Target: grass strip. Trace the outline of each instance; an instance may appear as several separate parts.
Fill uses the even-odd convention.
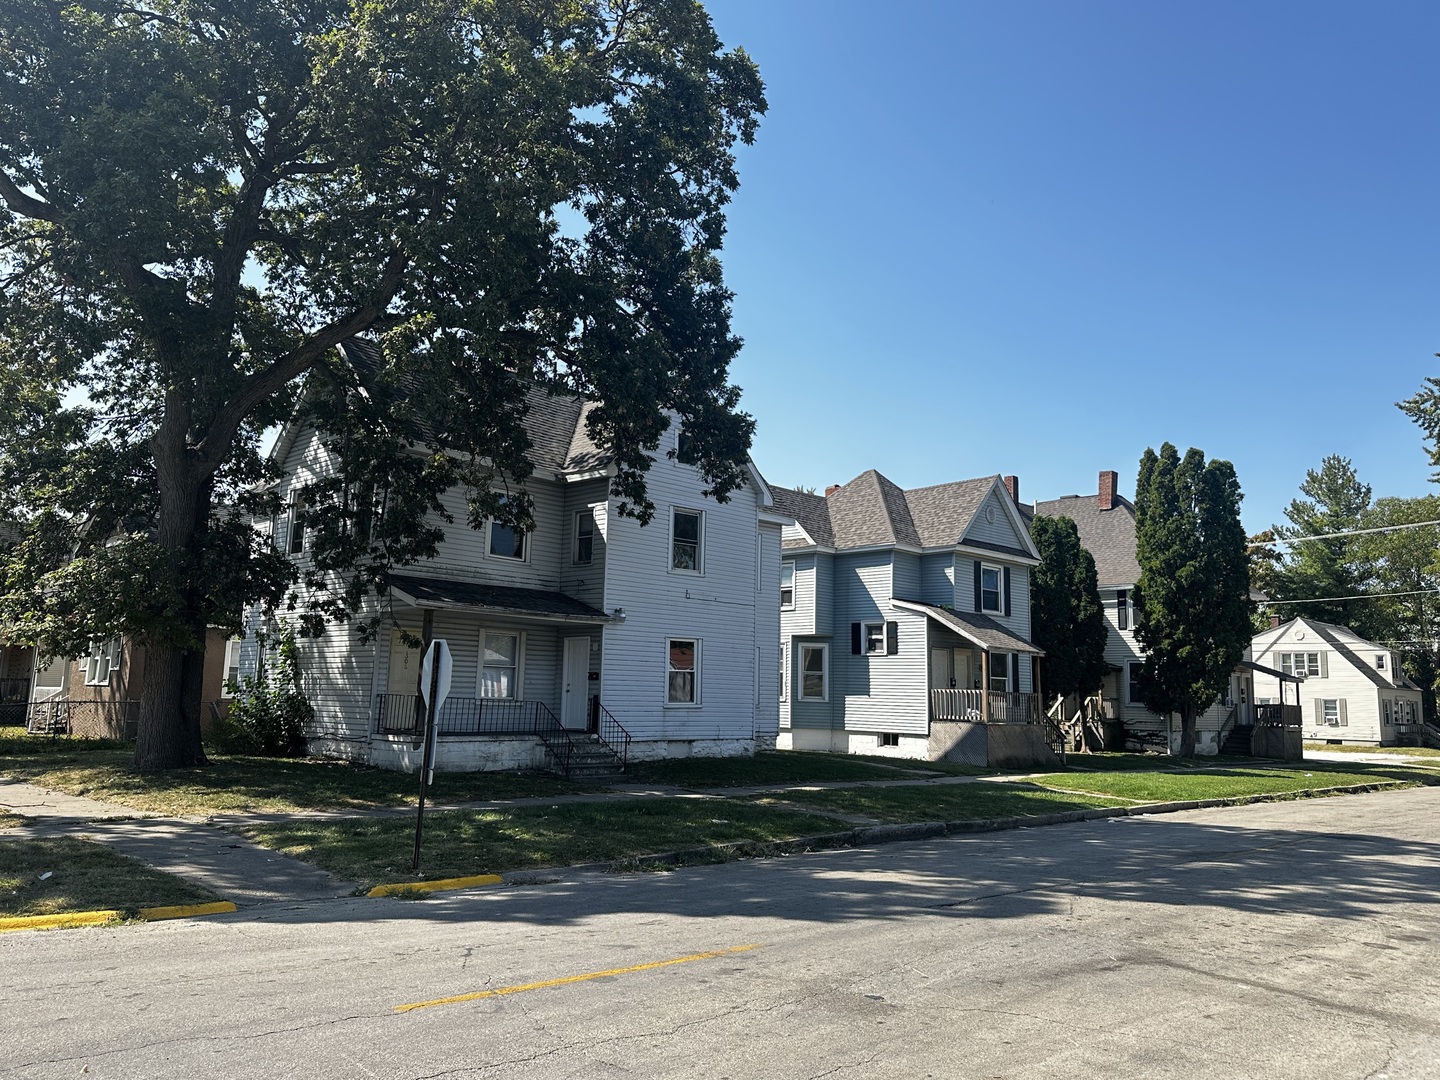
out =
[[[1329,753],[1356,754],[1372,754],[1393,755],[1399,757],[1406,757],[1440,759],[1440,750],[1430,747],[1408,746],[1367,746],[1348,744],[1333,745],[1320,742],[1305,742],[1303,746],[1305,751],[1321,751]]]
[[[628,783],[647,783],[684,787],[734,787],[779,784],[915,779],[942,773],[972,773],[982,771],[970,767],[938,763],[803,751],[764,751],[749,757],[696,757],[637,763],[631,766],[623,779]]]
[[[1092,794],[1074,795],[1040,789],[1023,784],[981,782],[954,786],[839,789],[784,793],[783,800],[787,804],[871,818],[885,824],[928,821],[952,821],[1047,815],[1069,811],[1129,804],[1125,801]],[[779,800],[766,796],[755,800],[763,805]]]
[[[131,769],[132,749],[98,740],[20,736],[0,739],[0,775],[143,811],[174,815],[222,813],[360,809],[409,806],[415,804],[417,780],[409,774],[343,762],[313,759],[282,759],[213,755],[210,766],[142,774]],[[596,788],[546,775],[490,772],[484,773],[438,773],[428,798],[436,802],[471,802],[582,792]]]
[[[0,916],[48,915],[109,909],[132,913],[143,907],[197,904],[218,900],[213,893],[93,842],[68,838],[0,841]]]
[[[1062,773],[1031,777],[1030,782],[1040,786],[1144,802],[1184,801],[1266,794],[1286,794],[1363,783],[1379,779],[1400,780],[1409,783],[1437,782],[1437,778],[1418,771],[1380,766],[1370,768],[1349,766],[1336,769],[1241,767],[1208,769],[1183,772],[1132,772]]]
[[[765,842],[838,831],[841,827],[834,820],[798,812],[731,801],[657,798],[618,802],[519,807],[503,811],[453,811],[426,815],[422,877],[428,880],[538,868],[619,861],[677,850],[749,840]],[[413,820],[401,818],[360,819],[250,824],[237,828],[247,839],[321,867],[364,888],[408,879],[414,832]]]

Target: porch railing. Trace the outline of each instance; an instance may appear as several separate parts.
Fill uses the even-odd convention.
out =
[[[631,739],[631,735],[596,697],[594,701],[597,712],[596,732],[600,740],[620,759],[622,768],[628,767],[628,755]]]
[[[938,688],[931,690],[932,717],[937,720],[979,722],[985,719],[985,691]],[[1032,693],[990,691],[988,695],[988,722],[997,724],[1010,723],[1036,724],[1041,722],[1042,712],[1040,698]]]
[[[1256,727],[1267,727],[1300,728],[1302,724],[1302,707],[1297,704],[1286,704],[1270,703],[1253,705]]]
[[[449,698],[442,704],[436,718],[438,737],[490,734],[532,735],[539,738],[550,753],[557,770],[567,775],[574,749],[573,736],[543,702],[496,699]],[[424,703],[420,695],[406,694],[378,694],[375,733],[385,735],[409,735],[418,738],[424,730]]]

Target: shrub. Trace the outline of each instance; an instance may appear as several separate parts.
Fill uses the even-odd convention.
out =
[[[278,757],[302,756],[305,751],[307,729],[314,720],[314,708],[301,690],[298,646],[292,629],[284,626],[278,644],[273,650],[264,650],[270,663],[262,666],[259,676],[244,679],[226,717],[217,719],[211,729],[211,740],[221,752]]]

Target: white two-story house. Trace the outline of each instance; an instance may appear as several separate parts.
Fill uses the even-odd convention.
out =
[[[1030,641],[1029,574],[1039,559],[1011,494],[998,476],[905,491],[873,469],[820,495],[775,489],[776,508],[795,520],[784,528],[779,600],[781,627],[780,747],[930,758],[944,757],[984,764],[1019,764],[1050,760],[1033,681],[1039,651]]]
[[[489,520],[479,530],[467,526],[464,492],[452,489],[442,500],[454,519],[435,558],[393,572],[387,595],[360,614],[384,614],[379,639],[365,642],[348,626],[331,626],[322,638],[301,641],[303,686],[317,713],[309,741],[312,751],[390,767],[414,767],[419,653],[405,638],[445,638],[454,660],[452,691],[439,716],[439,769],[553,767],[580,744],[599,745],[628,760],[677,755],[734,755],[774,746],[777,730],[780,548],[783,517],[772,510],[770,493],[757,471],[723,503],[704,496],[700,471],[665,455],[675,448],[678,424],[665,434],[646,481],[658,513],[648,526],[619,513],[609,455],[593,443],[584,424],[586,402],[535,388],[525,422],[534,470],[524,484],[534,503],[534,530],[526,534]],[[284,469],[280,495],[293,509],[274,524],[275,544],[303,564],[308,558],[306,539],[292,511],[307,484],[336,466],[314,429],[295,420],[281,434],[272,453]],[[368,344],[353,342],[342,349],[352,363],[363,363]],[[255,670],[254,636],[240,658],[243,671]]]

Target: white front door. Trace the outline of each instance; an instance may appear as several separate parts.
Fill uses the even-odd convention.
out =
[[[388,693],[413,695],[418,694],[418,676],[421,657],[421,649],[406,646],[401,639],[399,629],[393,629],[392,634],[388,680]]]
[[[951,660],[951,650],[942,648],[933,648],[931,652],[930,679],[931,689],[946,689],[953,688]]]
[[[971,657],[970,649],[955,649],[953,655],[953,667],[956,686],[961,689],[973,689],[970,667]]]
[[[564,638],[562,680],[561,723],[565,728],[573,730],[585,730],[588,725],[588,686],[589,664],[591,642],[589,636]]]

